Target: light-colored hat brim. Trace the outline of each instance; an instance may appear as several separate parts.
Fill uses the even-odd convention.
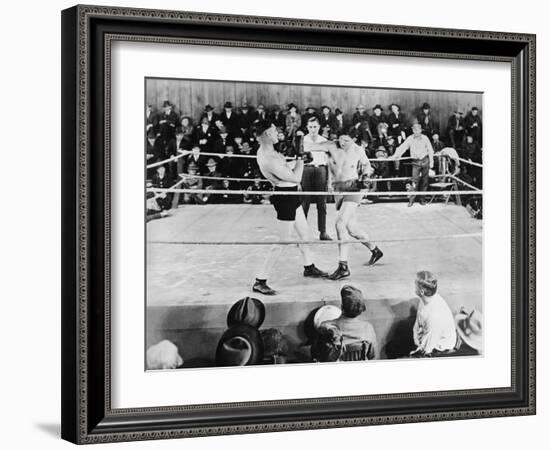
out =
[[[455,316],[455,320],[456,330],[458,334],[462,341],[464,341],[467,345],[476,350],[481,351],[483,346],[483,338],[481,334],[470,334],[468,335],[463,331],[462,324],[468,315],[464,313],[460,313]]]

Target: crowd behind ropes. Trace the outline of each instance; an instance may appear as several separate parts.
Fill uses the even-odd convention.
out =
[[[362,104],[358,104],[353,115],[344,114],[342,110],[324,105],[319,108],[309,105],[304,109],[291,102],[283,110],[278,104],[268,108],[262,104],[253,106],[246,103],[236,107],[229,101],[217,108],[207,104],[199,118],[180,113],[172,102],[166,99],[158,108],[150,104],[146,108],[147,186],[157,188],[169,188],[178,183],[177,187],[189,190],[225,190],[228,194],[186,193],[175,198],[173,193],[148,193],[148,213],[160,215],[178,204],[235,203],[267,203],[267,197],[253,192],[270,190],[271,186],[263,177],[254,157],[258,148],[255,124],[262,120],[269,120],[277,126],[279,140],[276,149],[291,159],[308,130],[307,125],[311,118],[316,117],[320,126],[319,134],[328,140],[338,141],[338,135],[349,134],[362,147],[375,170],[370,191],[410,191],[411,164],[407,162],[408,151],[402,154],[403,160],[387,161],[412,133],[413,125],[419,124],[433,147],[435,163],[431,177],[449,174],[477,188],[482,188],[482,120],[477,106],[466,112],[457,109],[451,112],[446,123],[441,124],[436,121],[431,105],[425,102],[420,106],[418,114],[405,115],[398,104],[393,103],[384,109],[379,103],[369,110]],[[384,201],[383,197],[379,195],[372,200]],[[234,190],[248,191],[234,194]]]

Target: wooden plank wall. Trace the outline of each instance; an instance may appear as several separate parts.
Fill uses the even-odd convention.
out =
[[[457,107],[466,114],[475,105],[482,110],[482,94],[474,93],[434,91],[420,91],[391,89],[340,87],[234,82],[152,79],[148,79],[146,85],[146,102],[156,108],[160,108],[164,100],[169,100],[175,104],[177,112],[182,115],[189,115],[198,120],[206,104],[212,105],[217,112],[221,111],[225,101],[230,101],[235,106],[239,106],[245,101],[254,106],[261,102],[268,108],[274,105],[279,105],[284,109],[289,102],[295,103],[301,111],[309,105],[319,108],[323,105],[329,105],[333,110],[337,107],[343,110],[346,115],[352,115],[359,103],[364,104],[370,114],[374,105],[381,104],[387,114],[392,101],[400,104],[403,112],[411,119],[419,113],[421,105],[425,102],[430,103],[434,116],[440,125],[444,128],[450,115]]]

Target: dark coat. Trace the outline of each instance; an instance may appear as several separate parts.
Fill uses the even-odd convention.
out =
[[[369,117],[368,122],[369,127],[370,131],[373,136],[377,136],[378,134],[378,129],[377,131],[378,124],[383,123],[387,123],[387,119],[385,115],[386,114],[381,113],[380,116],[372,115]]]
[[[215,125],[216,120],[220,117],[219,114],[218,114],[213,111],[212,110],[212,114],[209,116],[205,111],[201,116],[199,121],[199,125],[201,123],[203,118],[205,117],[207,118],[210,125],[213,126]]]
[[[275,125],[278,128],[285,130],[286,126],[286,117],[281,111],[277,113],[271,113],[270,118],[270,119]]]
[[[173,110],[167,114],[163,112],[159,117],[159,132],[163,140],[167,143],[171,139],[175,137],[175,131],[176,127],[179,122],[179,118],[177,114]]]
[[[388,134],[395,137],[400,136],[402,131],[405,131],[406,125],[406,120],[404,115],[400,112],[397,117],[392,111],[387,117],[387,122],[389,126],[388,129]]]
[[[201,151],[206,152],[210,152],[214,141],[217,137],[218,133],[214,126],[210,126],[204,131],[202,126],[198,126],[195,130],[194,137],[194,145],[200,145]],[[200,142],[206,138],[206,143],[202,143]]]
[[[146,149],[147,154],[152,154],[153,158],[148,159],[147,162],[149,164],[166,159],[166,150],[163,142],[161,138],[157,137],[152,145],[149,139],[147,139],[147,151]]]
[[[422,110],[417,118],[418,122],[421,126],[424,134],[430,137],[434,134],[439,134],[439,129],[437,124],[431,113],[425,114]]]
[[[220,116],[222,122],[226,128],[228,132],[234,135],[240,132],[240,128],[241,120],[239,115],[234,111],[232,111],[229,117],[225,110]]]

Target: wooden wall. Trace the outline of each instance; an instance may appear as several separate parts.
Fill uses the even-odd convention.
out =
[[[326,104],[334,110],[337,106],[347,115],[352,115],[359,103],[364,104],[370,115],[373,105],[381,104],[387,114],[391,102],[399,103],[402,111],[411,119],[418,114],[423,103],[428,102],[432,108],[432,113],[444,131],[449,116],[457,107],[466,114],[474,105],[482,109],[482,93],[472,93],[436,91],[422,91],[391,89],[315,86],[260,83],[205,81],[164,79],[147,79],[146,88],[146,102],[160,109],[164,100],[170,100],[176,107],[176,111],[183,115],[189,115],[198,120],[206,104],[212,105],[217,113],[221,111],[226,100],[232,102],[234,107],[239,106],[245,101],[254,106],[261,102],[268,108],[276,104],[285,110],[287,103],[294,102],[301,112],[309,105],[318,108]]]

